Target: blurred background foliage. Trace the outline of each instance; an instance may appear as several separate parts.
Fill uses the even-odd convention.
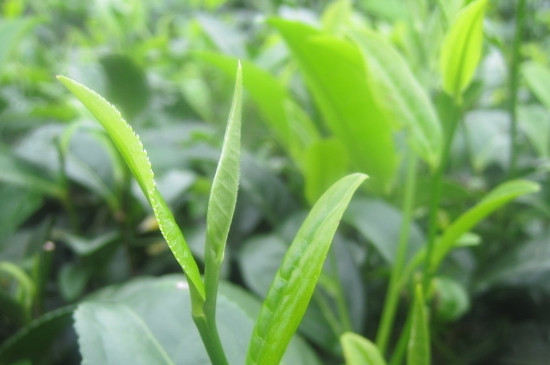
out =
[[[308,24],[340,38],[342,23],[360,23],[380,34],[398,50],[434,104],[445,129],[445,116],[452,112],[438,73],[438,48],[450,23],[467,0],[365,0],[352,2],[353,10],[332,1],[114,0],[3,0],[0,4],[0,339],[0,363],[78,363],[80,359],[71,317],[74,306],[95,290],[139,276],[155,276],[178,272],[178,266],[161,237],[148,205],[110,141],[85,109],[54,79],[56,74],[64,74],[92,88],[116,105],[141,137],[152,161],[159,188],[174,211],[197,258],[202,258],[206,204],[230,104],[236,58],[243,60],[246,95],[243,107],[243,153],[241,190],[230,235],[224,277],[258,297],[264,296],[276,268],[306,212],[324,189],[357,165],[339,139],[305,81],[307,77],[281,35],[279,24],[265,21],[275,16]],[[513,176],[541,183],[541,192],[523,197],[481,223],[445,261],[434,283],[432,334],[435,363],[544,364],[550,357],[550,191],[547,186],[550,160],[550,4],[543,0],[528,0],[517,62],[513,53],[518,1],[490,1],[485,21],[485,39],[481,64],[464,97],[466,114],[451,148],[450,168],[446,171],[438,223],[441,230],[499,183]],[[375,180],[351,204],[300,332],[326,363],[342,363],[338,336],[350,329],[372,338],[376,332],[389,271],[397,246],[406,148],[402,131],[392,128],[393,154],[380,156],[380,187]],[[430,189],[428,162],[420,170],[411,240],[414,251],[423,244]],[[510,115],[517,115],[518,129],[515,148],[510,138]],[[519,64],[517,93],[510,97],[513,63]],[[345,298],[349,318],[340,318],[338,298]],[[344,68],[333,70],[337,78],[347,72]],[[411,302],[409,290],[402,299]],[[397,315],[402,323],[405,309]],[[513,165],[509,158],[516,148]]]

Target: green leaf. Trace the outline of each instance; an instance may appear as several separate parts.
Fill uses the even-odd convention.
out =
[[[58,76],[59,80],[79,99],[98,120],[111,138],[133,174],[152,207],[162,233],[176,259],[200,295],[204,298],[204,286],[196,263],[180,229],[166,203],[158,191],[154,179],[152,168],[146,152],[139,138],[113,105],[109,103],[98,94],[82,85],[66,77]]]
[[[414,303],[413,306],[411,331],[408,343],[407,354],[407,365],[428,365],[431,363],[430,346],[430,337],[427,312],[425,307],[421,284],[416,286]]]
[[[211,364],[191,316],[181,314],[191,311],[191,302],[188,284],[182,275],[170,275],[158,278],[143,278],[135,279],[121,285],[107,287],[95,293],[80,307],[75,316],[76,328],[84,363],[110,365],[133,364],[140,359],[152,355],[146,349],[152,350],[154,354],[159,354],[156,347],[135,347],[136,341],[151,340],[157,343],[173,364],[184,365]],[[221,339],[230,364],[241,364],[245,362],[246,348],[253,326],[253,318],[260,305],[256,298],[241,290],[235,294],[238,289],[227,283],[221,282],[218,298],[218,312],[217,323]],[[305,352],[311,360],[311,350],[305,344],[292,341],[292,356],[285,357],[282,363],[287,365],[300,364]],[[148,364],[165,363],[164,356]],[[98,313],[111,320],[96,321]],[[313,355],[313,360],[304,364],[320,364]],[[136,333],[132,333],[129,326],[135,326]],[[92,310],[84,312],[79,310],[86,307]],[[119,313],[125,317],[111,316]],[[106,358],[99,358],[103,353]]]
[[[386,363],[378,348],[371,341],[355,333],[347,332],[342,335],[340,339],[343,349],[346,365],[385,365]]]
[[[145,71],[133,59],[125,55],[109,54],[101,57],[100,62],[106,76],[107,86],[106,97],[121,110],[126,117],[131,120],[146,107],[150,97],[150,92]]]
[[[312,95],[328,126],[346,149],[351,165],[359,171],[368,173],[371,177],[369,185],[378,190],[384,190],[392,179],[397,165],[397,157],[394,145],[391,127],[387,113],[383,108],[369,82],[371,75],[365,68],[365,64],[359,51],[353,43],[323,33],[305,24],[278,19],[271,19],[269,23],[279,31],[298,62]]]
[[[487,0],[476,0],[461,10],[445,37],[441,50],[440,63],[440,69],[442,74],[443,88],[449,95],[453,96],[455,100],[460,102],[462,93],[470,83],[481,57],[483,34],[483,21]]]
[[[305,194],[306,198],[310,204],[314,204],[321,195],[335,182],[342,177],[346,175],[347,170],[347,155],[345,150],[340,141],[333,139],[328,140],[320,140],[310,145],[305,154],[304,159],[304,166]]]
[[[550,113],[547,112],[550,110],[550,103],[547,111],[542,105],[519,106],[518,114],[519,126],[533,147],[540,157],[546,158],[550,157]]]
[[[448,277],[435,277],[434,281],[436,292],[436,297],[435,304],[436,302],[435,313],[440,320],[447,321],[452,321],[457,319],[465,313],[467,312],[470,306],[470,299],[467,290],[460,282]]]
[[[14,231],[34,213],[42,206],[43,198],[41,194],[14,186],[1,184],[0,187],[0,201],[2,202],[0,205],[0,246],[3,241],[7,240]],[[2,174],[5,174],[4,170],[2,170]]]
[[[331,3],[327,6],[323,13],[321,21],[323,26],[323,29],[333,34],[337,34],[345,28],[349,22],[353,12],[352,5],[350,0],[339,0]]]
[[[247,358],[247,364],[278,364],[284,353],[305,312],[312,295],[332,240],[342,215],[355,191],[366,178],[365,174],[352,174],[341,179],[330,188],[319,200],[314,206],[305,220],[286,254],[267,295],[255,325],[248,351]]]
[[[18,360],[29,359],[34,363],[39,363],[45,359],[47,354],[53,352],[50,347],[53,342],[59,339],[65,330],[71,325],[74,306],[66,306],[47,313],[31,322],[17,332],[6,340],[0,346],[0,363],[5,364],[10,364]]]
[[[132,364],[174,364],[162,347],[143,321],[134,311],[124,304],[108,302],[99,302],[97,303],[84,303],[79,306],[74,315],[76,331],[79,335],[79,345],[84,363],[97,364],[119,364],[128,363],[128,354],[134,354]],[[99,332],[97,328],[104,328],[109,330]],[[98,344],[102,345],[99,351]]]
[[[548,109],[550,109],[550,69],[534,62],[526,62],[522,67],[523,74],[528,85],[531,90],[544,106]]]
[[[300,167],[302,163],[302,155],[309,144],[319,138],[316,127],[307,115],[291,98],[288,92],[277,79],[267,72],[249,61],[242,61],[243,72],[247,74],[242,83],[258,107],[260,113],[280,144]],[[237,58],[211,53],[202,52],[197,54],[201,59],[213,64],[229,76],[233,77],[237,62]]]
[[[18,39],[36,23],[36,20],[32,18],[20,18],[18,19],[6,19],[0,20],[0,74],[4,69],[4,65],[7,60],[10,53],[17,43]]]
[[[410,144],[417,154],[434,169],[439,163],[443,141],[442,127],[434,107],[425,90],[415,77],[406,61],[394,47],[385,39],[372,31],[364,30],[349,30],[348,33],[358,46],[364,58],[376,84],[376,89],[381,95],[388,109],[392,111],[399,126],[407,129]]]
[[[360,234],[366,238],[386,261],[391,266],[395,260],[399,238],[399,231],[394,227],[401,227],[403,218],[401,211],[383,200],[376,199],[358,198],[351,202],[344,216],[344,221],[356,228]],[[422,231],[416,223],[412,223],[411,225],[407,258],[411,258],[422,246],[425,241]]]
[[[521,286],[525,287],[546,288],[548,291],[548,277],[550,270],[550,231],[546,230],[537,237],[526,242],[520,242],[509,250],[488,263],[481,271],[474,281],[474,287],[476,292],[483,291],[495,286],[504,287],[516,287]]]
[[[14,155],[6,149],[0,147],[0,171],[3,171],[0,175],[0,181],[23,187],[29,190],[37,192],[61,199],[64,195],[63,189],[57,184],[41,174],[39,169],[22,159]]]
[[[237,199],[237,194],[239,182],[239,171],[241,126],[242,73],[240,63],[237,70],[237,77],[231,109],[220,158],[213,181],[208,205],[207,218],[207,237],[206,250],[212,250],[218,262],[221,263]]]
[[[442,236],[436,243],[434,250],[434,260],[432,264],[434,268],[438,266],[455,244],[458,239],[472,228],[488,215],[505,204],[522,195],[537,192],[539,189],[539,185],[533,182],[525,180],[513,180],[501,184],[486,195],[480,202],[463,214],[457,219],[447,228]]]

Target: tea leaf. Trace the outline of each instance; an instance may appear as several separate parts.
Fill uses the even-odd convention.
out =
[[[534,62],[526,62],[522,67],[523,74],[526,80],[529,87],[535,95],[547,109],[550,109],[550,71],[548,68]]]
[[[471,81],[478,64],[481,57],[483,34],[483,19],[486,6],[488,0],[476,0],[464,8],[459,14],[446,35],[441,49],[440,66],[443,82],[443,89],[458,101],[461,99],[461,95]]]
[[[495,188],[480,201],[477,205],[470,209],[453,222],[445,231],[442,237],[437,241],[434,252],[434,257],[433,266],[437,267],[447,254],[454,246],[457,240],[488,215],[510,201],[522,195],[537,192],[539,189],[539,185],[533,182],[525,180],[513,180],[504,183]]]
[[[352,166],[362,172],[368,172],[371,177],[369,185],[379,190],[386,189],[393,176],[397,163],[397,156],[393,140],[392,131],[388,116],[377,99],[369,81],[371,76],[365,68],[365,64],[359,51],[352,43],[323,33],[305,24],[278,19],[271,19],[269,23],[277,29],[297,60],[314,99],[328,126],[346,149]]]
[[[121,115],[117,109],[98,94],[83,85],[63,76],[58,76],[59,80],[77,97],[98,120],[111,138],[133,174],[152,207],[162,233],[176,259],[199,293],[204,299],[204,286],[196,263],[182,233],[165,201],[157,190],[151,165],[146,152],[139,138]]]
[[[424,301],[421,284],[416,286],[415,294],[415,298],[413,306],[411,331],[408,344],[407,359],[407,365],[430,365],[430,337],[427,314]]]
[[[269,73],[249,61],[242,61],[243,70],[246,75],[243,84],[256,104],[261,115],[279,142],[289,155],[293,157],[296,163],[301,167],[301,159],[305,149],[311,143],[319,138],[316,127],[306,113],[291,98],[287,90],[282,86],[280,82]],[[197,55],[202,59],[214,65],[233,78],[237,62],[237,58],[211,53],[202,52]]]
[[[95,303],[82,303],[74,313],[76,331],[79,335],[79,345],[84,363],[97,364],[121,364],[130,362],[140,364],[174,364],[146,324],[132,309],[123,304],[111,302],[99,302]],[[102,347],[100,351],[97,350],[98,344]],[[134,356],[137,352],[140,356]],[[123,332],[124,336],[120,336]]]
[[[434,107],[425,90],[416,79],[404,58],[399,53],[387,40],[372,31],[362,30],[349,30],[348,33],[358,46],[377,86],[378,91],[382,96],[388,108],[394,113],[396,122],[407,129],[411,146],[416,152],[421,157],[433,168],[438,167],[443,141],[442,127]]]
[[[220,158],[213,181],[208,205],[207,218],[207,245],[206,250],[212,250],[218,262],[222,262],[225,247],[237,199],[237,194],[239,182],[239,171],[241,126],[242,73],[240,63],[237,70],[237,77],[231,109]]]
[[[352,174],[341,179],[332,186],[319,200],[314,206],[305,220],[285,256],[271,286],[256,322],[248,351],[247,364],[278,364],[286,349],[304,314],[310,300],[334,235],[342,215],[355,191],[366,178],[365,174]]]
[[[310,204],[314,204],[321,195],[335,182],[340,178],[346,175],[347,169],[347,155],[345,150],[340,141],[333,139],[328,140],[321,140],[310,145],[305,154],[304,159],[304,164],[305,196]]]
[[[375,344],[363,337],[354,333],[348,332],[342,335],[340,339],[343,349],[346,365],[385,365],[386,362]]]
[[[151,339],[157,342],[173,363],[180,365],[210,364],[206,350],[200,343],[201,339],[191,316],[181,314],[191,311],[192,306],[188,281],[180,274],[153,278],[149,277],[136,278],[125,283],[104,288],[92,294],[86,302],[80,305],[76,317],[76,330],[84,359],[83,364],[101,364],[108,365],[133,364],[139,361],[140,352],[133,348],[137,336],[144,337],[140,341]],[[218,297],[218,318],[217,323],[221,340],[227,350],[227,359],[230,364],[244,364],[248,342],[253,326],[253,319],[257,314],[261,305],[257,298],[240,288],[222,281]],[[297,336],[289,346],[289,351],[282,360],[281,365],[307,364],[312,365],[320,364],[312,349]],[[125,325],[125,318],[114,317],[110,322],[94,320],[98,313],[107,315],[112,311],[118,311],[113,304],[124,307],[122,315],[126,316],[130,312],[130,321],[141,332],[134,333]],[[110,362],[95,361],[103,352],[108,359],[114,359]],[[80,312],[83,306],[92,309],[90,318],[87,313]],[[113,328],[124,327],[117,333]],[[147,362],[143,364],[155,364],[158,362]],[[117,355],[125,356],[117,359]],[[162,358],[159,363],[164,363]]]

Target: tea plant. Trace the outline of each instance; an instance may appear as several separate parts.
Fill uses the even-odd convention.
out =
[[[549,234],[548,176],[550,136],[547,7],[542,0],[472,1],[393,0],[310,2],[153,2],[110,0],[101,2],[8,0],[0,6],[0,354],[0,363],[165,363],[169,364],[234,363],[334,364],[543,363],[549,357],[547,333]],[[224,103],[234,93],[227,127],[220,122],[228,115]]]

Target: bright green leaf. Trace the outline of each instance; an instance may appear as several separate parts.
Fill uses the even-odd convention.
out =
[[[359,171],[368,173],[371,177],[369,185],[378,190],[386,189],[393,177],[397,164],[397,157],[394,145],[391,126],[386,112],[379,101],[369,82],[370,75],[359,51],[353,43],[325,34],[305,24],[278,19],[271,19],[269,23],[277,29],[297,60],[314,99],[328,126],[346,149],[352,166]]]
[[[239,64],[233,100],[220,158],[216,172],[213,180],[208,207],[207,216],[207,245],[206,250],[212,250],[219,264],[222,261],[225,247],[237,199],[237,194],[239,182],[240,145],[241,131],[241,110],[242,88],[242,74],[240,64]]]
[[[304,165],[305,195],[309,203],[312,204],[335,182],[340,178],[346,175],[347,169],[347,155],[345,149],[338,140],[334,139],[328,140],[320,140],[310,145],[305,154],[304,159]]]
[[[416,286],[412,315],[412,323],[407,352],[407,365],[428,365],[431,363],[430,346],[430,337],[427,312],[424,301],[421,284]]]
[[[204,286],[196,263],[180,229],[166,203],[158,191],[154,179],[152,168],[146,152],[139,138],[113,105],[109,103],[98,94],[82,85],[66,77],[58,76],[59,80],[82,102],[98,120],[114,142],[151,205],[163,235],[176,259],[200,295],[204,297]]]
[[[443,143],[441,124],[434,107],[425,90],[417,80],[405,60],[386,39],[371,31],[350,30],[348,33],[359,47],[376,84],[377,88],[388,108],[394,115],[399,127],[405,127],[408,133],[410,144],[417,154],[422,158],[433,168],[437,167]]]
[[[483,34],[483,21],[487,0],[476,0],[468,5],[460,12],[446,35],[441,49],[440,66],[443,83],[443,89],[457,101],[461,101],[461,97],[462,93],[470,83],[481,57]]]
[[[366,178],[365,174],[352,174],[341,179],[330,188],[319,200],[314,206],[305,220],[285,256],[271,286],[256,322],[248,351],[247,364],[278,364],[285,351],[305,312],[320,274],[333,237],[342,215],[355,191]]]
[[[354,333],[348,332],[342,335],[340,340],[343,348],[344,356],[347,365],[385,365],[386,363],[383,357],[375,344],[363,337]]]

